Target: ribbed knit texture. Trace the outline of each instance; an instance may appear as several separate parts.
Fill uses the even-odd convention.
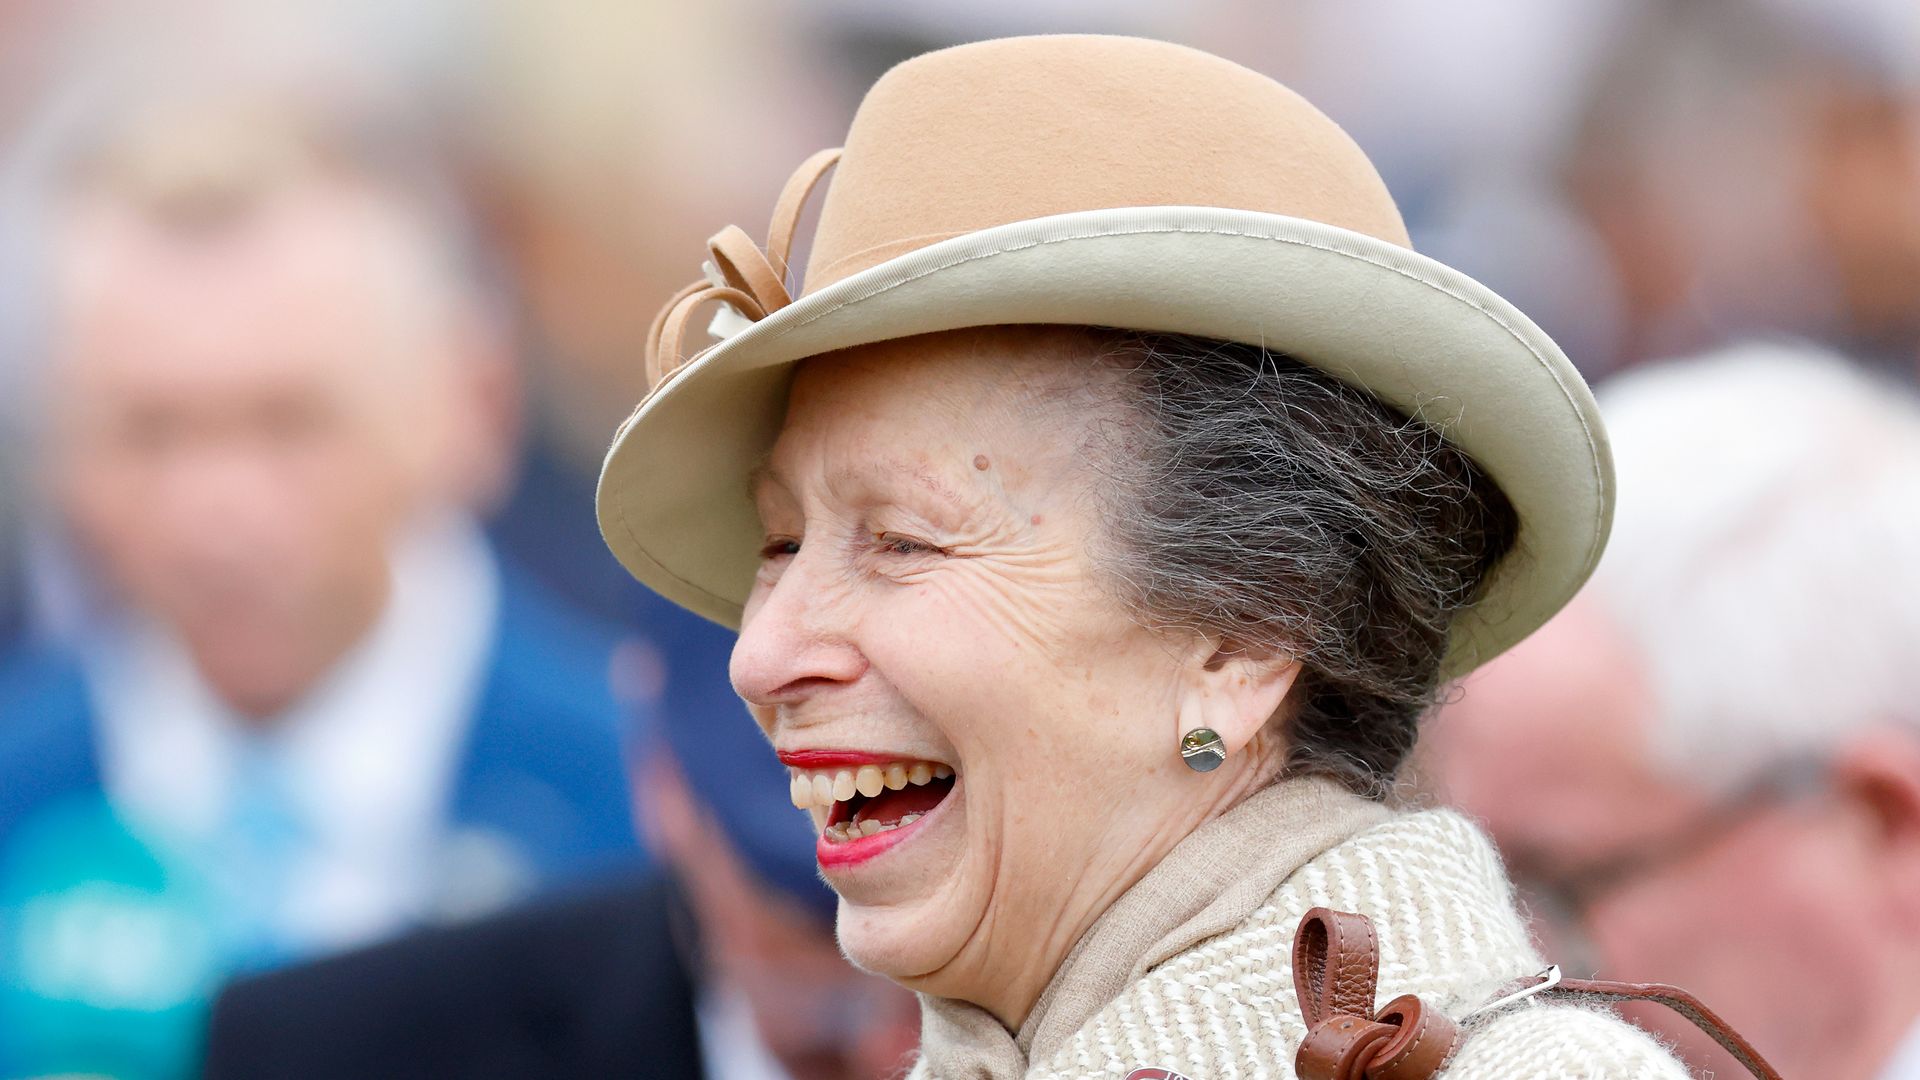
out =
[[[1495,851],[1480,830],[1452,811],[1429,811],[1396,816],[1322,852],[1292,874],[1238,926],[1171,957],[1131,984],[1058,1047],[1032,1060],[1024,1076],[1047,1080],[1120,1079],[1136,1068],[1160,1067],[1200,1080],[1256,1080],[1293,1077],[1293,1055],[1305,1032],[1291,977],[1291,943],[1301,917],[1315,905],[1366,914],[1375,921],[1381,954],[1379,1003],[1403,993],[1418,993],[1428,1004],[1456,1017],[1486,1000],[1496,988],[1546,966],[1531,945]],[[1529,1003],[1471,1024],[1465,1046],[1443,1074],[1445,1080],[1534,1080],[1584,1078],[1615,1080],[1682,1080],[1688,1073],[1649,1036],[1602,1009]],[[938,1073],[923,1059],[911,1080],[980,1080]]]

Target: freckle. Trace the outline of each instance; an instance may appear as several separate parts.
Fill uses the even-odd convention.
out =
[[[990,464],[989,459],[984,455],[976,455],[973,460],[973,465],[976,470],[984,471],[988,469]]]

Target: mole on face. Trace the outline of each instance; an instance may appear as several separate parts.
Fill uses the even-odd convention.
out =
[[[985,455],[976,455],[973,460],[973,467],[977,470],[986,471],[989,467],[990,463],[988,459]]]

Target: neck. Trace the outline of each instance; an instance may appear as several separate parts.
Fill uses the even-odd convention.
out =
[[[1320,854],[1393,817],[1386,807],[1359,797],[1331,779],[1301,777],[1256,789],[1189,835],[1103,911],[1070,948],[1048,961],[1048,977],[1013,1007],[1001,999],[927,995],[922,997],[922,1049],[934,1076],[1024,1076],[1031,1062],[1054,1061],[1107,1006],[1160,966],[1211,941],[1227,939],[1243,930],[1301,868]]]
[[[1058,879],[1070,882],[1068,894],[1047,906],[1053,914],[1035,919],[1031,907],[1021,916],[991,908],[959,957],[936,971],[903,983],[919,992],[969,1002],[987,1011],[1009,1031],[1020,1031],[1077,946],[1102,917],[1189,836],[1272,784],[1281,771],[1281,758],[1265,740],[1259,740],[1203,779],[1200,798],[1183,797],[1179,785],[1155,784],[1147,789],[1168,791],[1168,797],[1149,806],[1112,807],[1112,827],[1076,873],[1062,867],[1049,872]]]

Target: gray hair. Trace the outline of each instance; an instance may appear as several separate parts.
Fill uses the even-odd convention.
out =
[[[1100,358],[1126,382],[1125,452],[1107,455],[1106,568],[1144,622],[1216,633],[1234,648],[1291,654],[1305,669],[1285,711],[1288,770],[1329,774],[1370,797],[1384,797],[1415,742],[1418,720],[1435,702],[1453,618],[1474,601],[1484,578],[1515,541],[1519,521],[1502,491],[1436,428],[1406,415],[1326,372],[1262,347],[1176,335],[1101,330]]]
[[[1613,536],[1588,590],[1629,639],[1648,677],[1656,712],[1646,725],[1655,762],[1692,785],[1729,792],[1782,765],[1823,757],[1843,741],[1878,723],[1920,732],[1912,675],[1920,663],[1920,408],[1909,387],[1885,384],[1811,344],[1751,344],[1623,376],[1599,395],[1614,444],[1620,493]]]

